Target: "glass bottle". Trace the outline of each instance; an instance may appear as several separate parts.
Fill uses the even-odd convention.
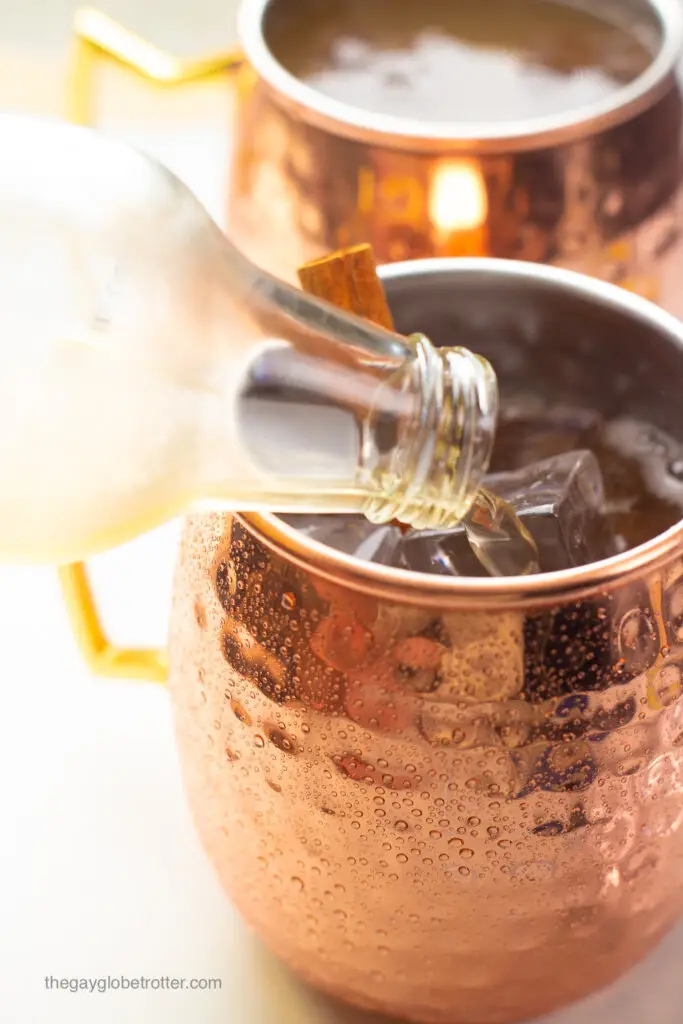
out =
[[[122,542],[173,517],[200,508],[313,512],[362,512],[377,523],[395,518],[422,528],[460,521],[473,503],[488,465],[497,411],[497,385],[490,364],[462,348],[435,349],[422,335],[406,339],[343,312],[261,272],[231,245],[190,191],[164,167],[130,148],[87,129],[12,115],[0,115],[3,157],[0,163],[0,559],[57,563],[75,560]]]

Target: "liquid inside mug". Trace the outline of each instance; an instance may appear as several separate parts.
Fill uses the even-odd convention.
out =
[[[169,684],[185,785],[198,832],[228,894],[269,947],[305,980],[353,1004],[430,1024],[511,1024],[553,1010],[615,979],[652,948],[680,915],[683,897],[683,525],[602,564],[520,580],[439,578],[370,565],[313,543],[273,516],[206,514],[187,521],[177,571],[169,653]],[[683,363],[683,326],[665,312],[624,290],[564,271],[508,261],[448,260],[396,264],[381,271],[398,330],[410,333],[420,324],[438,344],[462,333],[497,366],[504,401],[526,388],[560,406],[578,402],[603,414],[641,417],[683,442],[679,384]]]

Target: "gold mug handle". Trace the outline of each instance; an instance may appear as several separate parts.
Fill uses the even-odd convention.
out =
[[[180,59],[159,49],[97,10],[86,8],[77,11],[74,20],[74,40],[68,76],[67,117],[73,123],[89,127],[95,121],[94,76],[99,60],[111,60],[156,85],[173,87],[222,74],[232,74],[244,64],[244,58],[239,50],[224,51],[198,58]],[[167,676],[167,655],[164,649],[141,649],[117,647],[109,641],[101,620],[85,563],[79,562],[59,568],[60,584],[72,627],[84,659],[93,672],[102,676],[137,679],[165,683]]]

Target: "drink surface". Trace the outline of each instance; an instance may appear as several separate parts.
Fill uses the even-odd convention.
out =
[[[487,484],[496,492],[482,491],[494,504],[491,517],[480,518],[487,502],[477,503],[463,525],[451,529],[402,531],[394,527],[376,528],[358,517],[292,516],[286,520],[313,539],[360,558],[401,569],[446,576],[521,575],[562,570],[589,564],[637,547],[677,524],[683,516],[683,444],[648,422],[627,417],[607,418],[590,409],[546,406],[538,397],[526,396],[503,406]],[[504,511],[511,509],[514,518],[495,516],[498,504]]]
[[[605,418],[593,411],[579,408],[546,408],[537,400],[526,398],[504,405],[491,465],[492,472],[520,469],[542,460],[580,449],[592,451],[596,457],[602,474],[605,492],[605,509],[608,525],[620,551],[627,550],[646,542],[677,524],[683,516],[683,444],[648,422],[627,417]]]
[[[429,121],[503,121],[557,114],[601,100],[645,71],[653,56],[634,34],[591,13],[549,0],[424,0],[418,4],[410,0],[331,0],[326,4],[274,4],[265,28],[273,54],[294,75],[327,96],[376,113]]]

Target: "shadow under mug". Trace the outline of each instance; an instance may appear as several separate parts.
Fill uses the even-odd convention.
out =
[[[366,563],[315,544],[273,516],[210,514],[189,518],[181,546],[171,627],[169,687],[186,790],[199,835],[230,897],[267,945],[294,971],[319,988],[361,1007],[431,1024],[513,1024],[573,1002],[618,977],[655,945],[683,909],[683,525],[605,563],[527,579],[456,579],[408,573]],[[609,417],[622,413],[646,418],[683,441],[680,382],[683,365],[683,327],[672,316],[621,289],[565,271],[508,261],[428,260],[383,267],[382,277],[399,331],[427,330],[437,344],[464,336],[495,363],[504,398],[526,390],[544,394],[554,406],[583,403]]]

